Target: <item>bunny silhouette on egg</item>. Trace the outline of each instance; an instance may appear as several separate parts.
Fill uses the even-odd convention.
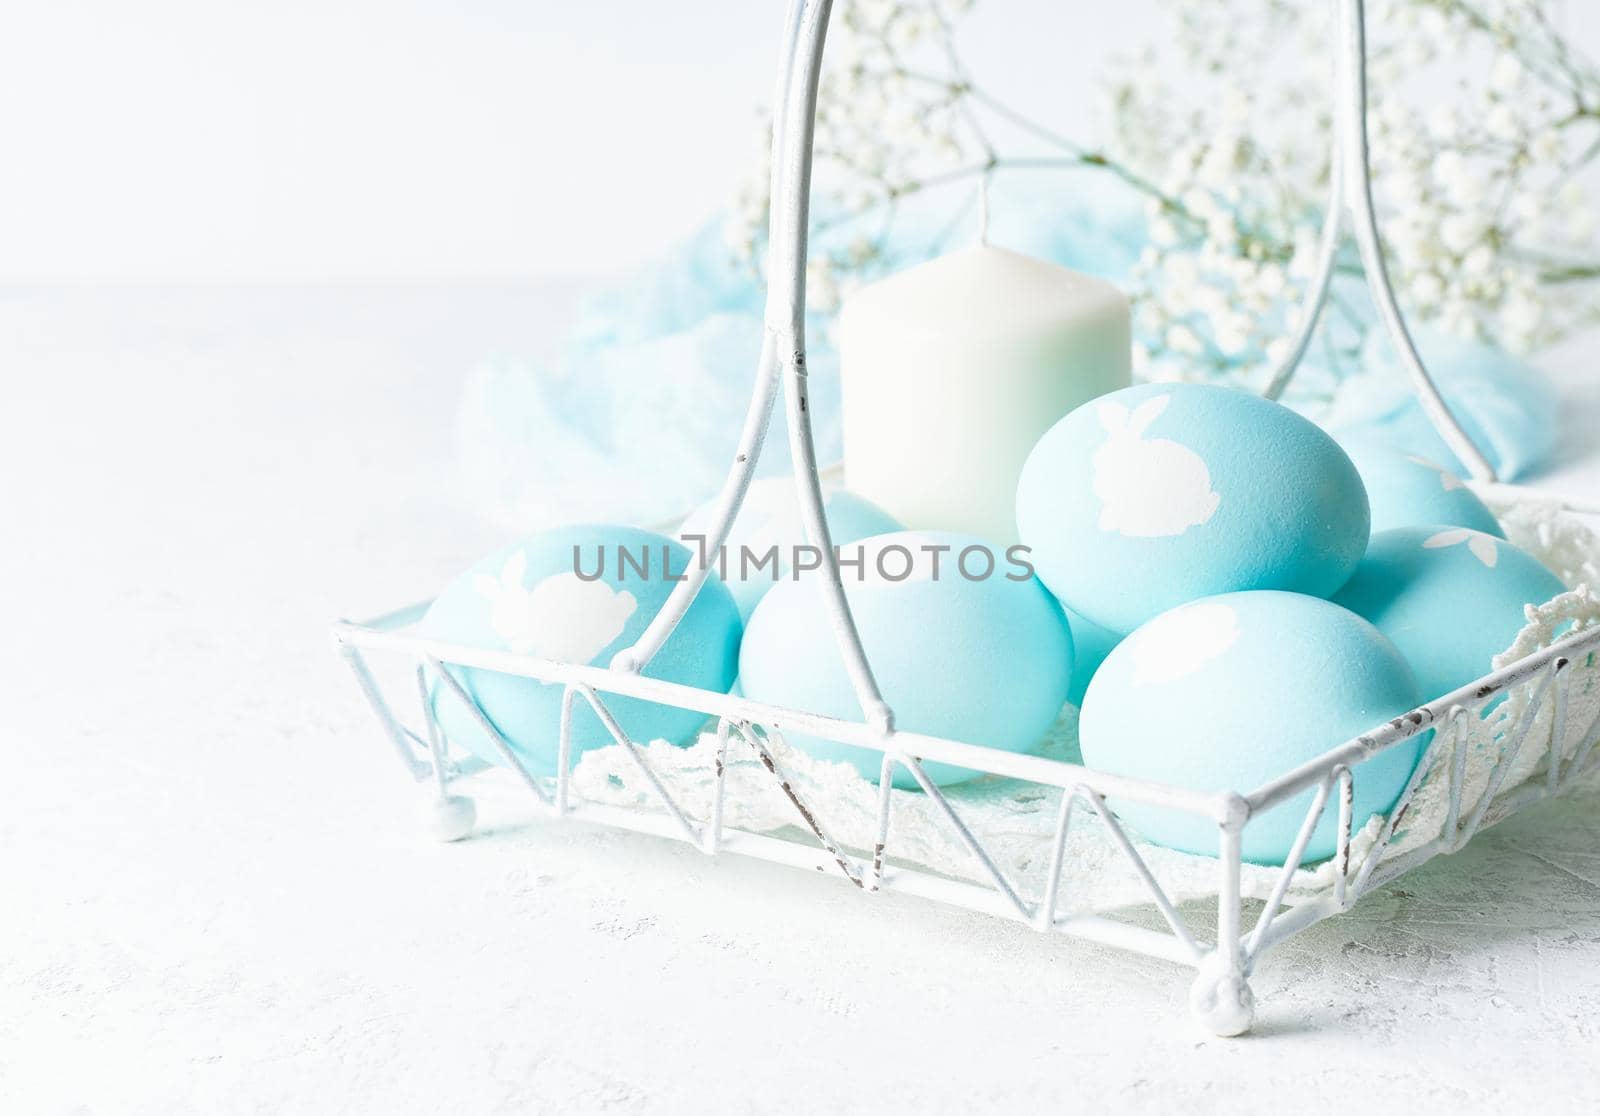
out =
[[[1227,386],[1173,382],[1137,385],[1086,403],[1058,421],[1031,450],[1017,487],[1017,524],[1037,575],[1065,606],[1108,632],[1125,635],[1162,612],[1207,596],[1268,589],[1328,597],[1347,581],[1366,548],[1372,520],[1368,497],[1355,463],[1326,432],[1285,406]]]
[[[571,524],[541,531],[481,558],[452,581],[429,606],[417,629],[423,638],[462,647],[524,655],[576,665],[602,665],[639,635],[666,605],[678,583],[672,572],[688,569],[695,555],[686,547],[658,533],[615,524]],[[558,777],[564,760],[617,743],[616,729],[630,741],[684,744],[698,739],[705,713],[614,694],[604,700],[612,719],[606,722],[583,700],[567,705],[571,692],[563,682],[546,682],[508,670],[466,666],[447,655],[435,667],[427,702],[443,740],[495,766],[514,763],[532,777]],[[644,671],[650,678],[726,693],[735,681],[742,627],[735,602],[724,584],[709,579]],[[593,572],[579,575],[579,552],[603,558]],[[570,732],[562,749],[564,716]]]
[[[527,565],[526,555],[519,550],[508,558],[498,579],[484,573],[476,579],[477,590],[490,601],[490,625],[511,651],[585,666],[619,636],[638,605],[635,596],[624,590],[614,590],[602,581],[586,581],[573,572],[560,573],[540,580],[531,590],[523,586]]]
[[[1093,456],[1093,491],[1102,504],[1098,520],[1099,529],[1136,537],[1176,536],[1211,519],[1220,505],[1220,495],[1213,490],[1206,461],[1190,448],[1170,439],[1144,439],[1145,430],[1167,407],[1171,397],[1165,393],[1145,400],[1131,411],[1123,403],[1107,401],[1097,406],[1097,418],[1108,436]]]

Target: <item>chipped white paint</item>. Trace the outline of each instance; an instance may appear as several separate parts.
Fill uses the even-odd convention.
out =
[[[1107,438],[1093,456],[1093,491],[1102,503],[1098,528],[1132,537],[1174,537],[1210,520],[1220,505],[1220,495],[1212,490],[1209,469],[1201,456],[1176,440],[1144,437],[1148,427],[1168,406],[1171,396],[1166,393],[1146,399],[1131,411],[1119,402],[1102,402],[1095,411]]]

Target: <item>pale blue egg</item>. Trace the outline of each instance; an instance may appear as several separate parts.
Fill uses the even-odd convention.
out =
[[[1354,465],[1328,434],[1290,409],[1247,393],[1212,385],[1161,383],[1137,385],[1090,401],[1064,417],[1043,436],[1026,461],[1018,486],[1016,520],[1040,578],[1063,604],[1111,631],[1125,633],[1161,611],[1200,597],[1241,590],[1279,589],[1326,597],[1338,589],[1353,571],[1369,536],[1367,497]]]
[[[1339,442],[1359,471],[1369,498],[1372,534],[1395,528],[1441,524],[1468,528],[1504,538],[1504,531],[1484,503],[1467,487],[1461,477],[1423,457],[1411,454],[1386,443],[1360,438],[1344,438]]]
[[[1099,625],[1068,608],[1063,609],[1072,637],[1075,656],[1068,700],[1081,708],[1090,680],[1110,652],[1123,637]]]
[[[1536,559],[1500,538],[1463,528],[1439,525],[1393,529],[1373,535],[1366,557],[1334,600],[1376,624],[1400,649],[1410,662],[1428,701],[1440,698],[1490,672],[1492,658],[1507,649],[1525,625],[1525,604],[1542,604],[1566,590],[1562,582]]]
[[[843,570],[847,596],[882,695],[894,711],[898,728],[1016,752],[1028,752],[1040,745],[1066,701],[1073,659],[1072,639],[1059,607],[1035,578],[975,537],[929,531],[883,534],[843,548],[845,558],[860,557],[862,567]],[[747,627],[740,657],[740,685],[750,699],[856,721],[863,720],[825,609],[821,577],[813,575],[776,585],[759,603]],[[819,759],[850,762],[870,780],[880,777],[881,754],[800,734],[788,739]],[[933,782],[949,785],[975,776],[972,770],[930,762],[925,766]],[[896,786],[917,785],[903,768],[896,773]]]
[[[795,548],[806,541],[796,484],[791,476],[758,479],[751,484],[721,554],[708,553],[705,541],[715,523],[715,500],[701,507],[684,520],[677,537],[697,555],[703,555],[731,592],[746,622],[762,597],[776,582],[790,578],[795,560]],[[853,542],[870,536],[901,530],[903,525],[873,503],[845,489],[826,485],[823,490],[824,513],[834,545]]]
[[[432,604],[418,629],[423,636],[482,648],[511,651],[581,665],[607,666],[612,656],[634,642],[660,610],[693,558],[679,542],[651,532],[623,526],[587,525],[549,529],[480,561],[449,585]],[[563,686],[492,671],[447,667],[534,774],[556,773]],[[643,675],[726,693],[736,676],[741,624],[732,597],[724,586],[710,579]],[[643,743],[660,738],[680,744],[691,740],[707,718],[701,713],[602,692],[601,699],[630,738]],[[434,713],[449,740],[491,762],[503,763],[502,756],[452,691],[436,683],[432,698]],[[580,696],[573,712],[573,754],[612,743],[612,736]]]
[[[1251,591],[1204,598],[1165,612],[1137,629],[1113,650],[1091,681],[1078,726],[1084,762],[1092,768],[1202,791],[1249,793],[1335,747],[1421,704],[1421,692],[1401,652],[1374,626],[1333,603],[1304,595],[1273,591]],[[1386,812],[1404,789],[1426,742],[1414,737],[1355,766],[1353,825],[1358,831],[1372,814]],[[1216,856],[1219,848],[1216,822],[1186,812],[1123,800],[1111,802],[1118,815],[1152,841],[1181,851]],[[1241,838],[1244,858],[1260,864],[1285,861],[1315,795],[1310,790],[1248,821]],[[1307,862],[1332,855],[1336,848],[1338,800],[1334,794],[1305,852]]]

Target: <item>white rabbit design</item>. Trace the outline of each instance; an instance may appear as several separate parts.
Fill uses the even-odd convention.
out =
[[[619,636],[638,605],[631,592],[615,590],[603,581],[585,581],[572,571],[553,575],[538,582],[530,591],[522,585],[527,563],[525,554],[518,550],[507,561],[498,579],[482,574],[476,580],[476,589],[491,602],[490,624],[512,652],[581,665],[587,664]]]
[[[1148,398],[1131,411],[1119,402],[1101,402],[1096,415],[1109,436],[1093,457],[1093,491],[1102,503],[1098,528],[1133,537],[1179,536],[1191,527],[1207,522],[1219,508],[1220,495],[1212,490],[1208,466],[1198,454],[1182,444],[1166,439],[1143,439],[1144,430],[1168,407],[1169,393]]]
[[[1493,568],[1497,563],[1498,553],[1496,540],[1491,536],[1475,531],[1463,528],[1456,528],[1434,534],[1425,540],[1422,545],[1427,549],[1436,549],[1465,543],[1470,553],[1486,567]]]
[[[1407,455],[1407,460],[1419,466],[1438,473],[1442,490],[1447,492],[1463,488],[1465,483],[1460,477],[1441,466],[1430,460],[1416,455]]]

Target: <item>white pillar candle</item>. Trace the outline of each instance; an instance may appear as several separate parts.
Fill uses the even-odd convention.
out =
[[[1110,283],[1011,251],[981,244],[911,268],[855,292],[843,305],[839,326],[846,485],[912,528],[936,528],[975,534],[1006,546],[1016,541],[1014,506],[1017,481],[1027,453],[1050,426],[1085,400],[1129,385],[1131,353],[1129,300]]]

